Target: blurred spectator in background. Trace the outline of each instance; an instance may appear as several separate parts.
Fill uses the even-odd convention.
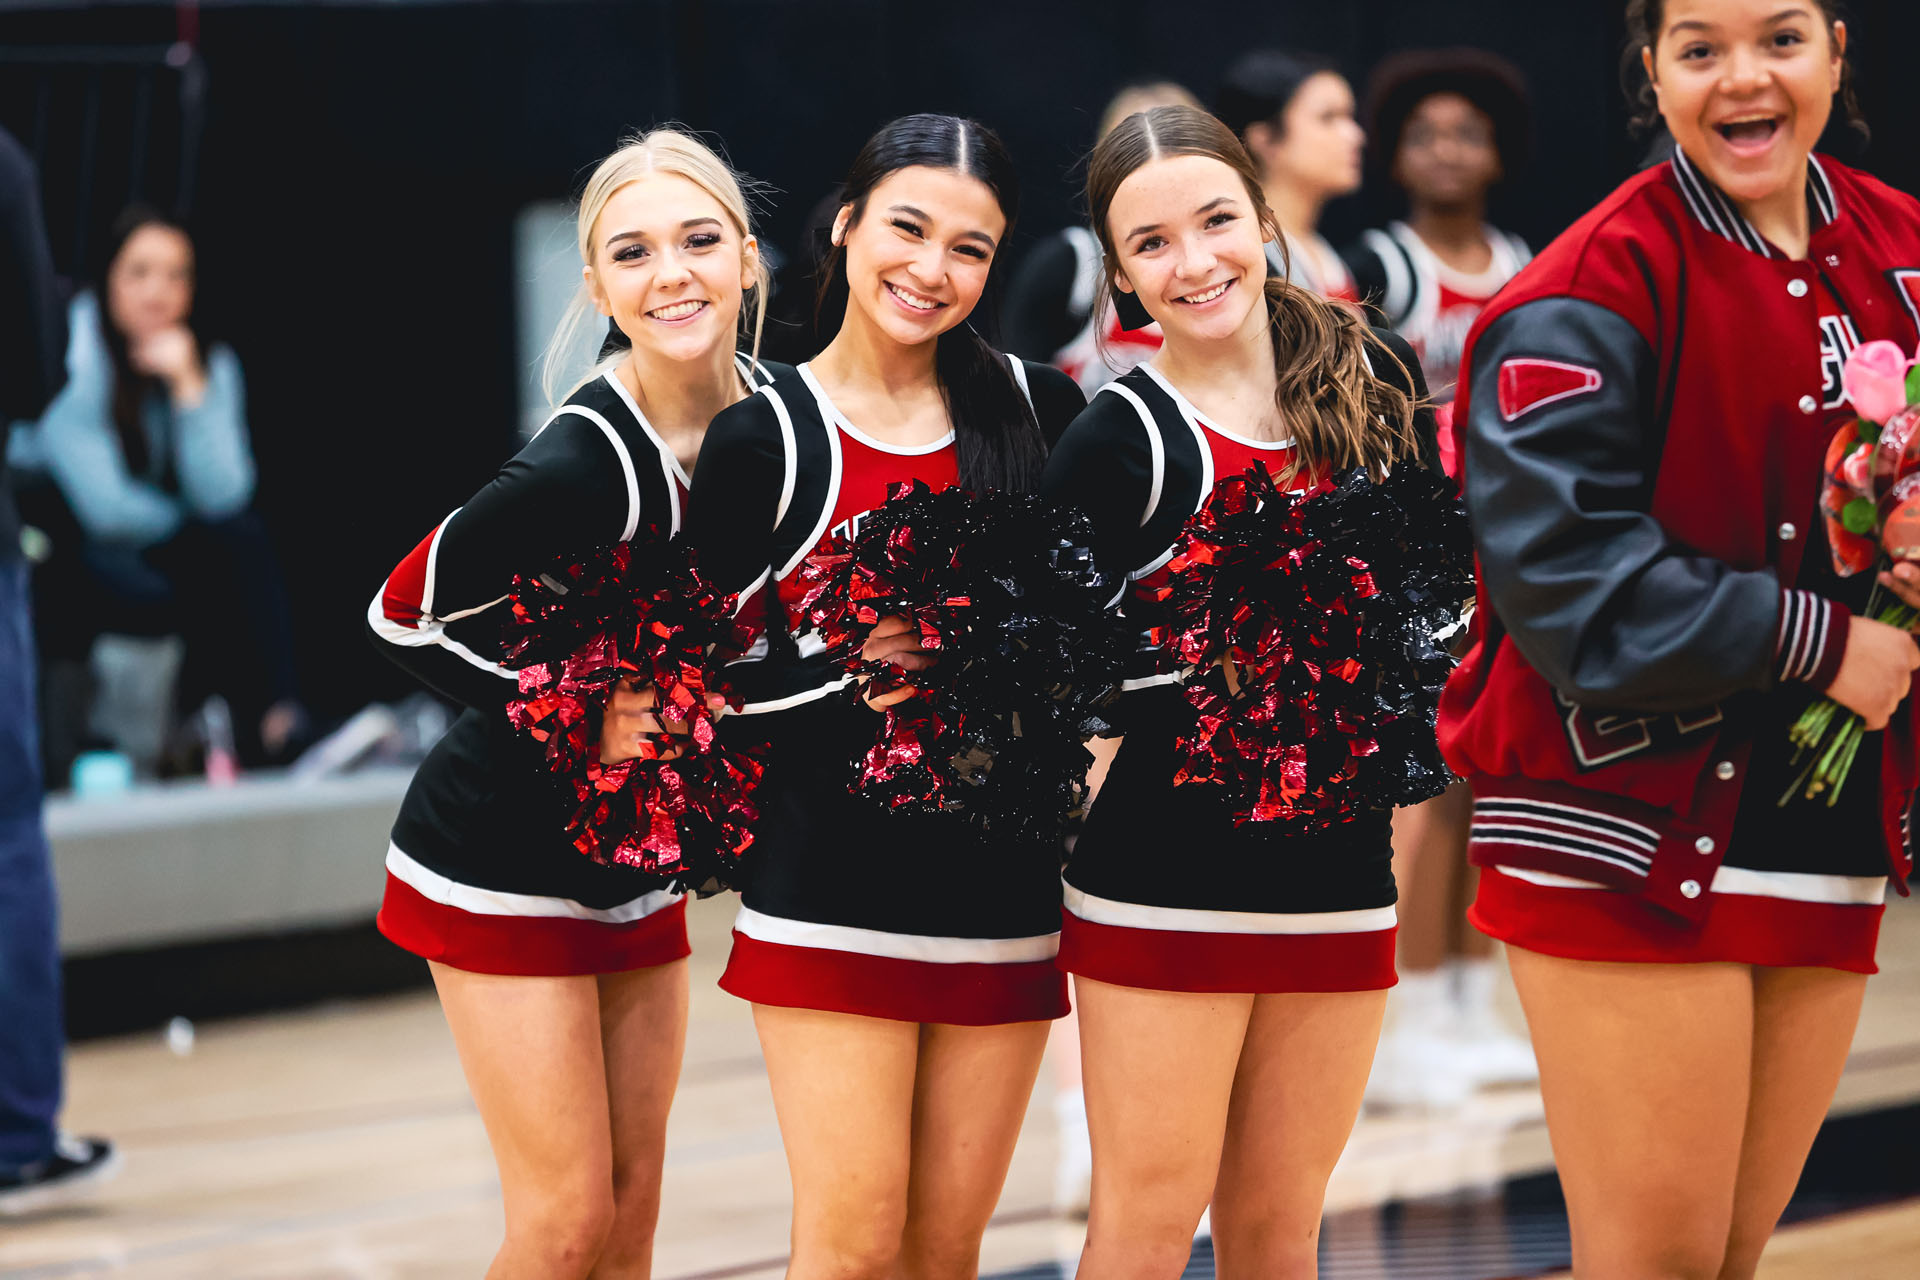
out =
[[[61,1102],[64,1035],[56,906],[50,855],[41,822],[41,787],[34,702],[35,660],[19,524],[9,496],[5,456],[9,422],[38,414],[59,384],[60,320],[35,175],[30,160],[11,136],[0,130],[0,1217],[56,1206],[69,1194],[111,1175],[119,1163],[111,1143],[61,1134],[55,1126]]]
[[[1365,133],[1356,119],[1356,101],[1349,83],[1329,61],[1314,55],[1262,49],[1245,55],[1227,69],[1214,114],[1239,135],[1261,171],[1265,196],[1282,229],[1286,257],[1282,261],[1280,245],[1268,245],[1270,264],[1294,282],[1331,299],[1359,302],[1354,282],[1344,262],[1317,230],[1325,203],[1360,189]]]
[[[1381,323],[1402,333],[1420,356],[1430,393],[1440,406],[1442,458],[1452,473],[1451,403],[1466,335],[1482,309],[1532,256],[1523,241],[1486,223],[1489,192],[1523,165],[1529,116],[1520,73],[1500,58],[1476,49],[1404,52],[1381,63],[1370,82],[1368,118],[1377,174],[1389,178],[1407,197],[1407,218],[1365,233],[1348,257],[1361,292]],[[1482,1086],[1531,1083],[1538,1075],[1529,1042],[1501,1022],[1494,1005],[1499,973],[1492,942],[1465,919],[1478,879],[1466,856],[1473,799],[1462,781],[1440,797],[1394,814],[1395,876],[1400,887],[1399,982],[1390,999],[1389,1020],[1368,1085],[1368,1101],[1383,1106],[1442,1108],[1457,1105]]]
[[[1451,402],[1466,334],[1486,302],[1532,257],[1524,240],[1486,223],[1489,194],[1524,164],[1528,124],[1527,97],[1518,71],[1498,56],[1469,48],[1401,53],[1382,63],[1371,80],[1368,118],[1376,172],[1405,194],[1407,217],[1366,233],[1346,256],[1363,299],[1379,311],[1382,323],[1405,336],[1420,356],[1432,398],[1441,405]]]
[[[1123,315],[1119,307],[1100,305],[1108,289],[1098,242],[1091,228],[1071,225],[1042,241],[1026,256],[1013,276],[1004,308],[1003,331],[1007,349],[1018,356],[1051,364],[1071,375],[1088,394],[1151,356],[1163,343],[1159,328],[1141,313]],[[1148,79],[1122,87],[1106,107],[1099,122],[1096,141],[1129,115],[1163,105],[1201,106],[1193,94],[1175,82]]]
[[[274,762],[288,754],[306,724],[295,684],[291,628],[284,582],[263,525],[251,509],[256,482],[240,365],[230,347],[209,344],[195,324],[195,248],[184,227],[156,210],[134,207],[116,220],[92,287],[71,303],[67,386],[12,449],[15,467],[41,479],[20,489],[23,515],[46,533],[50,548],[34,579],[41,645],[50,668],[91,670],[99,691],[89,697],[80,681],[49,679],[49,721],[89,722],[147,769],[158,756],[175,706],[205,706],[198,722],[210,730],[209,753],[236,748],[247,764]],[[62,768],[66,751],[49,750],[49,768]]]

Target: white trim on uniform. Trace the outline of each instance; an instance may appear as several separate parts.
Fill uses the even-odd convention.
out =
[[[746,702],[733,714],[742,715],[759,714],[784,710],[814,701],[844,689],[853,679],[853,675],[845,675],[827,684],[782,698],[759,702]]]
[[[1033,399],[1024,363],[1018,356],[1006,355],[1010,372],[1020,391],[1027,402],[1030,409],[1034,408]]]
[[[395,844],[390,844],[385,866],[389,872],[428,899],[471,914],[531,918],[569,918],[614,925],[634,923],[673,905],[685,895],[666,889],[653,890],[612,908],[591,908],[571,899],[484,889],[458,882],[419,863]]]
[[[1184,668],[1177,671],[1123,680],[1122,692],[1131,692],[1146,688],[1183,682],[1191,668]]]
[[[1219,934],[1298,935],[1361,933],[1392,929],[1398,921],[1394,906],[1323,912],[1279,913],[1161,907],[1092,896],[1063,881],[1063,903],[1078,918],[1094,924],[1162,931]]]
[[[1158,507],[1163,491],[1165,475],[1165,447],[1157,424],[1150,410],[1135,392],[1116,381],[1110,381],[1095,394],[1112,393],[1122,398],[1133,406],[1143,425],[1148,443],[1150,479],[1148,495],[1139,522],[1142,527],[1146,525]]]
[[[1211,453],[1207,446],[1205,432],[1211,431],[1237,443],[1263,451],[1278,451],[1290,448],[1295,444],[1290,436],[1280,441],[1265,441],[1246,436],[1205,420],[1187,398],[1149,362],[1140,366],[1170,397],[1195,435],[1200,447],[1203,461],[1203,482],[1201,493],[1211,496],[1213,489],[1213,475]]]
[[[423,617],[420,627],[408,627],[389,618],[384,611],[384,583],[370,601],[367,615],[369,627],[384,642],[407,648],[439,647],[479,669],[513,683],[517,688],[518,674],[497,662],[487,659],[446,635],[440,620]]]
[[[811,371],[810,362],[798,366],[798,371],[815,397],[823,422],[831,429],[837,428],[877,451],[900,456],[920,456],[935,453],[955,442],[956,434],[951,428],[936,440],[921,445],[900,445],[884,442],[859,429],[837,408]],[[838,473],[836,469],[836,482],[829,491],[838,494]]]
[[[767,943],[939,964],[1004,964],[1052,961],[1058,954],[1059,933],[1016,938],[990,939],[923,936],[793,920],[769,915],[742,906],[732,927],[742,935]]]
[[[781,396],[769,385],[761,388],[758,393],[766,398],[774,410],[781,435],[783,454],[782,487],[774,518],[773,526],[776,530],[787,514],[797,485],[797,443],[790,413]]]
[[[830,527],[842,480],[843,462],[839,433],[833,424],[836,413],[804,363],[797,369],[816,398],[828,444],[829,458],[829,474],[824,499],[815,525],[806,538],[801,540],[795,553],[775,574],[776,580],[785,580],[818,545]]]
[[[640,498],[637,476],[632,458],[618,432],[604,416],[584,406],[568,404],[555,411],[554,418],[568,413],[586,418],[601,430],[612,446],[619,460],[628,492],[628,513],[620,541],[631,540],[638,526],[640,515]],[[678,530],[678,504],[677,497],[674,501],[674,531]]]
[[[1759,870],[1723,865],[1717,869],[1708,893],[1838,905],[1882,905],[1885,900],[1887,880],[1886,876],[1851,876]],[[1572,877],[1497,864],[1494,869],[1507,876],[1544,887],[1624,892],[1599,883]]]
[[[659,463],[669,480],[666,485],[671,512],[670,534],[677,534],[681,529],[682,517],[679,489],[672,481],[676,479],[690,491],[692,482],[677,457],[640,409],[638,403],[611,369],[602,377],[615,391],[656,449]],[[636,493],[634,517],[630,522],[627,538],[631,538],[638,525],[638,502]]]

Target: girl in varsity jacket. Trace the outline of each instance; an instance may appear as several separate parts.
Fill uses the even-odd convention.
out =
[[[819,356],[716,419],[696,477],[692,537],[704,571],[764,633],[748,659],[728,669],[744,710],[722,729],[768,744],[754,852],[722,987],[753,1004],[794,1184],[793,1275],[973,1277],[979,1244],[1003,1183],[1051,1021],[1067,1011],[1065,981],[1054,964],[1059,928],[1058,850],[982,843],[948,822],[891,814],[848,792],[851,759],[875,736],[878,708],[911,694],[905,689],[860,703],[814,633],[789,619],[799,563],[831,534],[850,535],[898,482],[1029,491],[1037,485],[1047,446],[1085,402],[1066,374],[992,351],[970,323],[1018,209],[1015,171],[1000,140],[977,122],[920,114],[893,121],[868,141],[854,162],[832,230],[822,307],[836,303],[839,331]],[[931,664],[901,621],[876,627],[865,656],[915,670]]]
[[[1176,736],[1194,725],[1173,654],[1147,647],[1128,686],[1122,740],[1067,868],[1061,965],[1076,975],[1086,1098],[1096,1160],[1084,1275],[1180,1275],[1200,1216],[1208,1206],[1222,1275],[1310,1275],[1324,1187],[1358,1111],[1394,969],[1395,895],[1385,809],[1315,833],[1294,833],[1263,822],[1234,826],[1232,804],[1204,786],[1174,786]],[[1043,491],[1080,507],[1095,523],[1095,553],[1145,601],[1163,584],[1179,532],[1215,486],[1262,462],[1285,488],[1300,492],[1337,469],[1437,463],[1429,414],[1422,450],[1414,420],[1417,363],[1404,343],[1387,346],[1351,310],[1270,274],[1264,250],[1281,234],[1244,148],[1216,118],[1187,107],[1161,107],[1126,119],[1094,149],[1087,196],[1113,285],[1136,296],[1167,337],[1160,355],[1104,388],[1068,430],[1049,462]]]
[[[601,163],[586,186],[577,220],[584,286],[552,346],[550,376],[593,310],[610,317],[633,341],[572,392],[533,440],[399,564],[370,605],[369,624],[377,643],[400,665],[468,708],[418,769],[393,830],[379,928],[397,944],[427,959],[499,1166],[507,1238],[489,1274],[548,1277],[646,1273],[657,1212],[667,1116],[685,1040],[688,946],[682,897],[623,868],[598,864],[577,853],[564,829],[569,816],[534,745],[511,730],[504,706],[517,693],[516,675],[499,664],[514,574],[539,572],[563,555],[622,540],[665,539],[685,523],[689,476],[710,417],[774,375],[735,350],[744,311],[756,344],[767,289],[739,182],[714,153],[692,137],[662,129],[630,142]],[[616,695],[602,726],[601,759],[629,759],[657,728],[649,691]]]
[[[1887,891],[1910,867],[1903,827],[1915,781],[1912,636],[1861,616],[1875,575],[1836,577],[1817,505],[1828,439],[1854,416],[1839,373],[1854,344],[1886,338],[1911,351],[1920,332],[1920,203],[1812,151],[1844,86],[1846,32],[1827,0],[1637,0],[1627,9],[1634,51],[1676,145],[1672,159],[1631,179],[1559,238],[1497,298],[1471,335],[1456,417],[1481,570],[1476,644],[1445,692],[1440,737],[1450,763],[1474,785],[1471,855],[1484,869],[1472,918],[1505,942],[1538,1054],[1551,1134],[1571,1212],[1576,1273],[1751,1277],[1843,1070]],[[1863,717],[1870,732],[1837,804],[1801,798],[1786,729],[1821,692]],[[1911,603],[1920,574],[1905,565],[1880,580]]]

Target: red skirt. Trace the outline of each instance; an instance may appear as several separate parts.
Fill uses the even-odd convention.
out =
[[[387,938],[413,954],[465,971],[506,975],[559,977],[615,973],[653,967],[689,956],[684,895],[659,889],[612,908],[595,909],[567,899],[486,890],[454,881],[422,866],[397,848],[389,849],[388,877],[376,925]]]
[[[1721,866],[1710,889],[1711,908],[1700,926],[1693,927],[1648,906],[1630,893],[1532,873],[1485,867],[1468,920],[1488,936],[1531,951],[1571,959],[1640,963],[1694,963],[1729,962],[1772,967],[1825,967],[1866,974],[1876,973],[1875,952],[1883,912],[1884,878],[1764,872]]]
[[[1097,897],[1066,886],[1059,963],[1066,971],[1102,982],[1151,990],[1216,993],[1344,992],[1386,989],[1395,984],[1396,913],[1392,906],[1309,913],[1274,913],[1166,908]]]
[[[784,919],[743,907],[736,922],[729,961],[718,985],[748,1002],[921,1023],[981,1026],[1056,1019],[1070,1012],[1064,975],[1053,961],[1058,942],[1054,935],[1025,938],[939,938]]]

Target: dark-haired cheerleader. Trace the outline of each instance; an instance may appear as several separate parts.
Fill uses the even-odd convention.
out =
[[[574,807],[558,797],[539,748],[510,728],[506,706],[519,689],[504,657],[515,577],[623,540],[643,556],[683,524],[689,471],[710,417],[773,375],[736,350],[742,324],[756,340],[766,286],[738,180],[707,146],[684,133],[658,129],[606,157],[587,184],[577,219],[585,282],[554,351],[597,309],[634,339],[571,392],[535,438],[401,561],[372,601],[367,620],[377,642],[400,665],[468,708],[418,769],[392,833],[379,927],[393,942],[427,959],[499,1168],[507,1236],[487,1275],[493,1280],[648,1274],[658,1207],[666,1124],[686,1031],[688,946],[682,895],[659,879],[583,857],[566,831]],[[649,691],[616,695],[600,729],[601,761],[633,759],[658,724]]]
[[[1066,375],[994,352],[969,323],[1014,220],[1018,200],[1012,165],[1000,141],[978,123],[924,114],[896,120],[870,139],[855,161],[832,230],[834,299],[845,290],[838,333],[818,357],[715,420],[697,475],[693,537],[703,568],[720,589],[744,592],[742,616],[765,621],[764,653],[731,669],[746,710],[727,727],[769,742],[753,861],[722,987],[752,1002],[794,1180],[793,1277],[973,1277],[1052,1020],[1068,1011],[1064,980],[1054,964],[1060,924],[1057,850],[986,843],[941,819],[895,816],[848,792],[851,758],[876,735],[879,707],[910,695],[906,689],[859,703],[813,633],[788,625],[798,565],[829,533],[851,533],[899,481],[1031,492],[1038,484],[1047,443],[1084,404]],[[933,661],[901,627],[882,622],[865,655],[920,670]]]
[[[1235,824],[1233,803],[1200,784],[1176,786],[1176,739],[1195,725],[1172,653],[1149,649],[1122,716],[1125,735],[1068,866],[1061,964],[1075,975],[1095,1173],[1083,1276],[1179,1276],[1197,1223],[1210,1201],[1215,1251],[1223,1276],[1311,1276],[1324,1185],[1353,1125],[1394,971],[1395,901],[1386,806],[1319,831],[1295,832],[1278,823]],[[1043,491],[1079,505],[1096,523],[1096,555],[1136,580],[1135,599],[1146,607],[1164,583],[1180,529],[1221,482],[1262,463],[1287,489],[1306,490],[1343,468],[1413,465],[1421,452],[1409,393],[1420,391],[1405,344],[1382,345],[1351,310],[1268,274],[1266,248],[1281,235],[1246,153],[1221,122],[1190,108],[1166,107],[1130,117],[1098,144],[1089,165],[1089,203],[1113,285],[1135,296],[1166,333],[1161,354],[1100,392],[1059,443]]]
[[[1829,443],[1863,411],[1842,372],[1856,343],[1888,341],[1897,361],[1920,337],[1920,202],[1812,151],[1845,91],[1847,31],[1830,0],[1635,0],[1627,9],[1633,64],[1646,72],[1645,119],[1665,121],[1674,156],[1626,182],[1545,249],[1494,301],[1469,339],[1457,421],[1481,573],[1475,640],[1441,703],[1440,743],[1474,790],[1470,856],[1482,869],[1472,922],[1505,943],[1537,1056],[1554,1152],[1570,1213],[1574,1269],[1580,1276],[1752,1277],[1835,1093],[1857,1021],[1889,885],[1911,870],[1905,830],[1916,777],[1913,637],[1866,612],[1876,573],[1839,574],[1819,508]],[[1805,796],[1787,729],[1823,693],[1868,729],[1838,800]],[[1920,602],[1920,569],[1905,563],[1879,580],[1908,604]]]

